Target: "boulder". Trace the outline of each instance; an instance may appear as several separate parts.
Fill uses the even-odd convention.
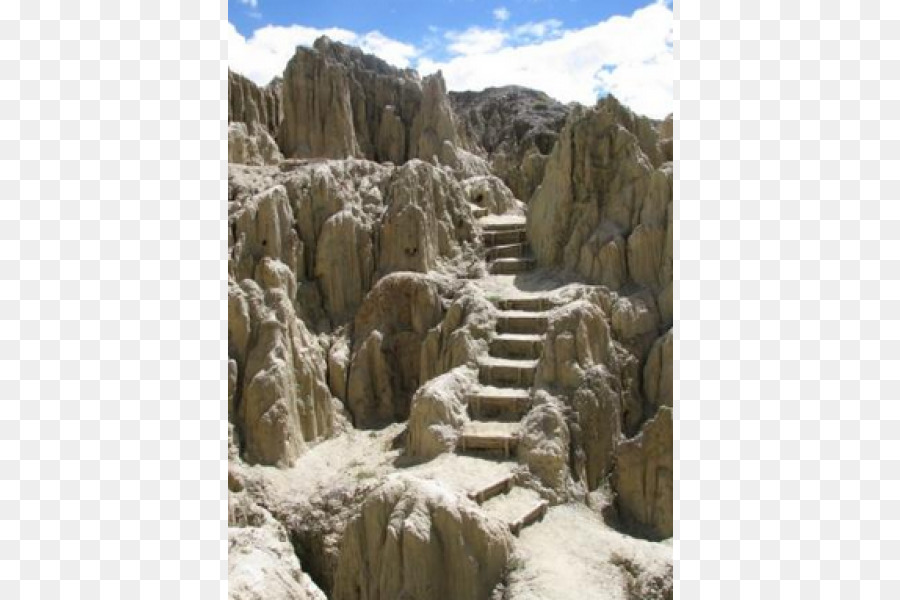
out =
[[[466,406],[466,393],[477,385],[478,374],[475,369],[463,366],[428,381],[416,393],[412,399],[408,424],[408,444],[406,450],[408,456],[423,459],[431,459],[442,453],[454,451],[461,428],[469,421]]]

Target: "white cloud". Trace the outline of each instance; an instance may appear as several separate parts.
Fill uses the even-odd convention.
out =
[[[252,8],[257,8],[258,4],[258,0],[239,0],[242,4],[250,6]]]
[[[359,34],[349,30],[338,28],[319,29],[300,25],[284,26],[269,25],[256,30],[250,38],[244,38],[229,21],[226,25],[226,39],[228,44],[229,64],[231,69],[262,85],[268,83],[273,77],[281,76],[287,63],[294,54],[297,45],[311,46],[318,37],[326,35],[333,40],[360,47],[364,51],[378,56],[394,66],[405,68],[411,66],[411,60],[417,56],[418,50],[413,46],[390,38],[377,31]]]
[[[440,37],[436,26],[420,48],[388,37],[377,31],[362,34],[339,28],[320,29],[298,25],[261,27],[246,39],[228,22],[226,28],[230,67],[262,85],[282,74],[297,45],[311,46],[316,38],[326,34],[333,40],[358,46],[398,67],[416,66],[423,76],[441,69],[451,90],[479,90],[487,87],[517,84],[541,90],[564,102],[576,101],[593,106],[599,93],[610,92],[637,112],[659,119],[672,111],[675,68],[672,47],[673,13],[666,0],[659,0],[626,17],[618,16],[582,29],[564,30],[560,21],[553,19],[510,27],[478,28],[446,32]],[[450,58],[437,61],[435,52],[444,49]]]
[[[538,40],[547,37],[555,36],[561,33],[562,22],[555,19],[548,19],[548,20],[537,22],[531,22],[518,26],[513,29],[513,36],[518,39],[525,40]]]
[[[494,52],[502,48],[508,36],[505,32],[498,29],[483,29],[479,27],[472,27],[462,32],[450,31],[445,34],[446,39],[451,42],[446,48],[451,54],[465,55],[474,55]]]
[[[501,22],[505,22],[510,18],[511,14],[507,8],[503,7],[498,7],[493,11],[493,15],[495,19]]]
[[[674,60],[671,43],[673,22],[672,9],[662,0],[640,9],[628,17],[617,16],[582,29],[564,31],[545,21],[542,28],[535,27],[511,36],[499,30],[480,30],[480,39],[471,39],[466,52],[459,52],[463,40],[455,39],[448,49],[458,54],[445,61],[420,59],[417,66],[423,75],[442,70],[450,90],[479,90],[487,87],[517,84],[541,90],[564,102],[576,101],[588,105],[594,105],[599,92],[608,91],[637,112],[659,119],[673,111]],[[511,45],[529,34],[539,39],[515,46]],[[554,35],[556,39],[540,39]],[[490,37],[483,32],[492,32]]]

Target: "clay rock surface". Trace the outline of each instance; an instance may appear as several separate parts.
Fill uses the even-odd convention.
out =
[[[512,548],[511,534],[503,524],[487,517],[473,501],[450,492],[439,483],[408,476],[392,476],[364,502],[360,513],[347,527],[342,544],[332,597],[336,600],[432,600],[436,598],[452,598],[456,600],[482,600],[491,596],[492,591],[500,581]]]
[[[665,320],[671,320],[673,165],[663,162],[656,128],[651,121],[633,114],[612,97],[606,97],[591,109],[577,108],[571,112],[549,159],[543,182],[532,198],[528,215],[528,237],[540,265],[565,269],[576,273],[587,282],[602,284],[616,291],[633,284],[649,289],[656,297]]]
[[[349,369],[347,395],[347,406],[353,416],[355,426],[361,428],[373,428],[409,418],[410,400],[419,386],[421,346],[429,330],[442,320],[443,312],[438,286],[424,274],[402,272],[389,275],[379,280],[358,311],[354,324],[354,347]]]
[[[570,430],[559,402],[551,399],[546,395],[538,394],[540,401],[521,421],[522,432],[519,440],[518,453],[519,461],[528,466],[530,472],[538,478],[543,486],[563,497],[571,488],[571,480],[569,475],[570,445]]]
[[[326,596],[303,571],[283,526],[264,509],[250,500],[245,492],[229,492],[228,546],[229,550],[229,600],[326,600]]]
[[[228,136],[229,162],[252,165],[278,164],[283,158],[274,137],[277,133],[281,119],[281,80],[274,80],[269,85],[261,87],[244,77],[229,70],[228,77],[228,119],[229,123]]]
[[[489,160],[492,171],[506,183],[516,197],[527,202],[542,180],[547,160],[571,109],[541,92],[517,86],[484,89],[480,92],[450,92],[450,100],[458,119],[462,137],[480,150]]]
[[[229,240],[229,351],[230,419],[234,424],[243,455],[248,462],[284,466],[291,466],[309,443],[327,437],[334,431],[337,407],[328,389],[324,351],[296,313],[293,300],[297,285],[295,274],[302,259],[302,246],[293,227],[293,216],[284,187],[276,186],[238,202],[230,217]]]
[[[381,276],[398,271],[439,271],[462,273],[476,264],[480,243],[465,186],[442,169],[415,159],[397,168],[362,160],[304,162],[260,175],[242,167],[230,166],[232,180],[228,187],[235,197],[234,206],[262,206],[265,231],[250,232],[240,241],[247,228],[238,221],[240,209],[232,209],[232,236],[240,246],[234,259],[237,277],[247,277],[260,255],[276,255],[271,232],[278,233],[277,255],[296,275],[301,316],[315,329],[328,331],[353,319],[368,291]],[[259,195],[277,196],[264,202],[255,198]]]
[[[415,458],[430,459],[446,452],[453,452],[461,430],[469,419],[466,408],[466,393],[476,386],[478,375],[476,370],[463,366],[428,381],[416,393],[411,402],[410,415],[408,422],[408,435],[407,455]]]
[[[666,539],[673,535],[673,446],[672,409],[664,406],[660,408],[654,417],[646,422],[637,436],[622,442],[619,447],[614,477],[620,516],[626,525],[654,539]]]
[[[550,312],[547,332],[544,338],[544,349],[539,363],[536,383],[541,386],[557,386],[573,390],[581,384],[586,370],[595,365],[610,363],[613,359],[610,330],[601,305],[584,297],[566,304]]]
[[[291,302],[283,287],[261,287],[255,280],[246,279],[239,285],[233,282],[229,286],[229,348],[238,370],[236,380],[239,391],[235,398],[235,417],[243,447],[243,456],[248,462],[290,467],[308,443],[329,436],[334,428],[336,408],[327,384],[324,353],[296,315]],[[268,258],[263,264],[263,284],[269,283],[277,263]]]
[[[316,40],[312,48],[299,47],[285,68],[283,86],[283,117],[277,140],[285,156],[292,158],[322,157],[339,159],[354,157],[399,164],[414,157],[429,161],[439,153],[445,139],[458,146],[455,121],[441,73],[421,79],[415,71],[396,69],[380,59],[349,46],[322,37]]]
[[[420,381],[424,382],[462,365],[475,366],[476,359],[487,354],[490,337],[494,334],[497,315],[496,307],[485,297],[484,291],[476,285],[469,283],[460,288],[447,309],[441,322],[428,331],[422,345],[420,359]]]
[[[652,412],[661,406],[673,406],[673,335],[671,329],[656,340],[651,348],[643,373],[644,392]]]

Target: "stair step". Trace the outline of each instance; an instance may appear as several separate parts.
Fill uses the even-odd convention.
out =
[[[544,518],[549,507],[549,502],[545,500],[541,500],[517,519],[509,523],[510,531],[515,535],[518,536],[522,529]]]
[[[508,230],[485,232],[482,235],[483,242],[486,247],[490,247],[520,243],[525,242],[527,238],[525,228],[517,228]]]
[[[473,216],[478,219],[488,216],[489,212],[487,208],[475,206],[473,204],[472,209]]]
[[[495,336],[492,340],[490,346],[490,355],[494,357],[516,359],[536,359],[540,357],[543,347],[544,340],[542,335],[536,334],[519,334],[503,333]]]
[[[464,452],[480,451],[497,452],[501,453],[504,457],[509,458],[516,449],[518,444],[519,432],[518,423],[504,423],[477,421],[471,421],[465,425],[457,443],[457,448]]]
[[[540,312],[550,310],[554,308],[555,304],[550,298],[537,296],[539,297],[530,297],[504,298],[496,301],[496,305],[502,310],[511,311],[523,311]]]
[[[502,217],[499,218],[503,220],[486,219],[480,222],[483,232],[496,232],[514,230],[526,230],[526,218],[517,218],[513,219]]]
[[[491,261],[503,258],[521,258],[526,256],[528,248],[527,242],[494,246],[487,249],[486,255],[486,259]]]
[[[468,497],[479,504],[481,504],[501,494],[505,494],[510,492],[514,485],[514,476],[508,475],[497,480],[478,490],[472,491],[468,493]]]
[[[520,360],[489,357],[479,362],[479,379],[481,383],[498,387],[532,387],[537,365],[537,360]]]
[[[541,334],[545,333],[548,325],[548,319],[547,314],[542,312],[520,311],[503,311],[498,318],[496,329],[498,333],[533,334]]]
[[[494,274],[512,274],[526,272],[534,269],[536,261],[532,258],[501,258],[490,263],[490,272]]]
[[[531,398],[528,390],[519,388],[501,388],[489,386],[485,386],[467,397],[467,403],[470,415],[474,418],[486,420],[487,419],[509,421],[519,421],[521,417],[531,407]]]

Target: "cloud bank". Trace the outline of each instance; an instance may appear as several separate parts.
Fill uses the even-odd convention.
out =
[[[377,31],[358,33],[340,28],[318,29],[299,25],[262,27],[246,39],[228,22],[226,28],[230,67],[262,85],[279,75],[299,44],[309,46],[321,35],[327,35],[335,40],[358,46],[398,67],[416,67],[423,76],[441,69],[450,90],[479,90],[489,87],[515,84],[538,89],[563,102],[575,101],[588,105],[594,104],[599,94],[611,93],[638,113],[660,119],[672,111],[675,68],[673,54],[673,12],[665,1],[661,0],[636,11],[631,16],[617,16],[581,29],[565,29],[559,20],[512,24],[508,15],[490,28],[472,27],[463,31],[445,31],[439,39],[434,29],[422,48],[390,38]]]

